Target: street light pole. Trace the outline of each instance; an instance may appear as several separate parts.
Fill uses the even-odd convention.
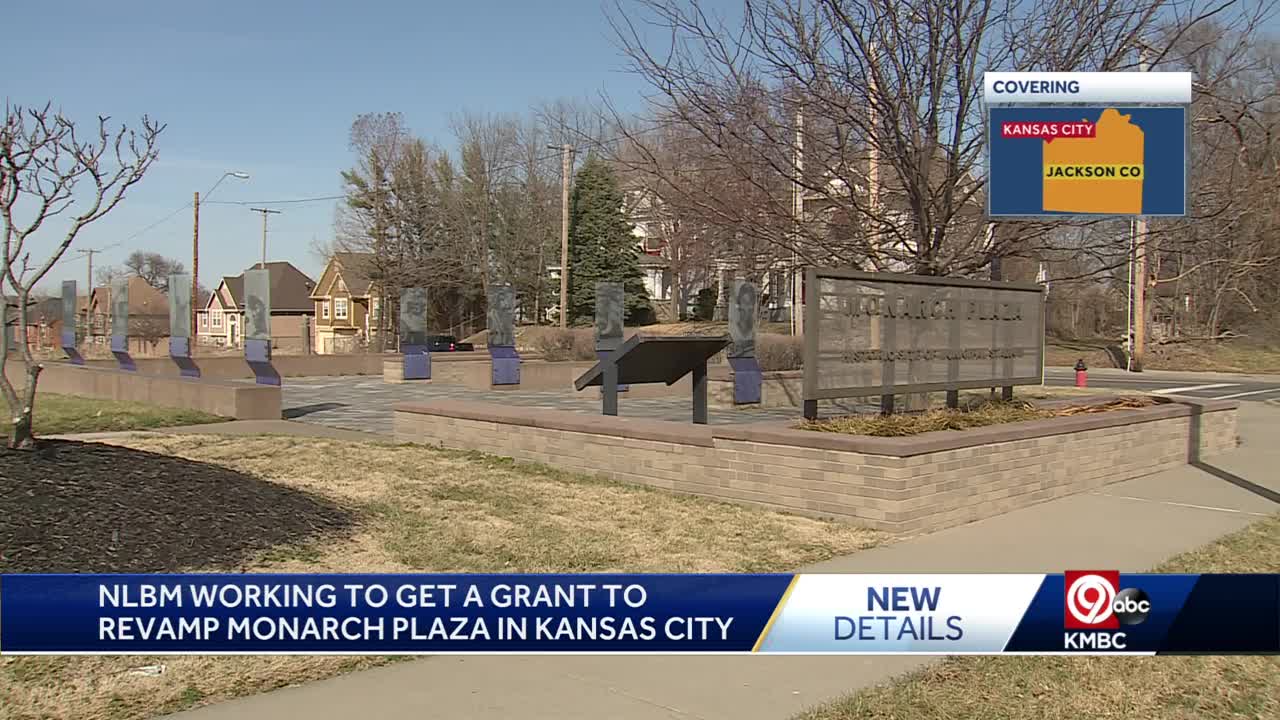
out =
[[[191,304],[191,331],[194,336],[198,336],[198,299],[199,277],[199,210],[201,197],[199,193],[195,192],[193,200],[193,248],[192,271]],[[247,173],[230,171],[223,174],[205,194],[205,200],[228,176],[247,181],[250,177]],[[193,339],[191,346],[192,354],[197,344]]]
[[[1146,286],[1148,270],[1147,263],[1147,219],[1142,213],[1135,218],[1133,234],[1135,248],[1133,278],[1131,283],[1133,296],[1133,334],[1130,354],[1129,371],[1141,372],[1145,361],[1147,318]],[[1140,43],[1139,50],[1139,71],[1148,72],[1150,64],[1148,58],[1149,46]]]
[[[193,201],[193,240],[192,281],[190,302],[191,322],[191,332],[196,338],[190,343],[189,355],[198,343],[198,310],[199,244],[199,216],[200,194],[196,190]]]

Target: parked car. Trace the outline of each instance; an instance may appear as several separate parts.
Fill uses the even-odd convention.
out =
[[[427,338],[428,348],[430,352],[458,352],[473,351],[474,347],[472,343],[462,342],[457,341],[456,337],[449,335],[432,335]]]

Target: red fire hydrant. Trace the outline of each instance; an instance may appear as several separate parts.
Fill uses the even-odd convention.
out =
[[[1078,388],[1085,388],[1087,385],[1087,368],[1082,358],[1077,361],[1075,368],[1075,386]]]

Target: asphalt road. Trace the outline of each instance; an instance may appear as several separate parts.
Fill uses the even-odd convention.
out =
[[[1238,376],[1219,373],[1168,373],[1158,372],[1128,373],[1116,370],[1090,370],[1087,379],[1088,387],[1127,389],[1162,394],[1258,402],[1273,401],[1280,405],[1280,377]],[[1075,381],[1075,372],[1068,368],[1047,368],[1046,373],[1046,384],[1053,386],[1072,386]]]

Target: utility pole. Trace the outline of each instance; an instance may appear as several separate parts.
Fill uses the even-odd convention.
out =
[[[191,333],[193,338],[188,349],[189,355],[193,353],[197,343],[194,338],[198,338],[198,318],[199,256],[199,218],[200,194],[196,190],[193,201],[193,249],[192,272],[191,303]]]
[[[192,267],[191,312],[191,326],[192,340],[189,350],[193,355],[197,345],[198,331],[199,263],[199,220],[200,194],[195,191],[193,201],[193,244]],[[246,173],[235,171],[229,171],[224,173],[205,194],[206,199],[213,193],[226,178],[231,177],[246,181],[250,176]]]
[[[799,336],[803,334],[803,276],[801,272],[798,248],[800,223],[803,211],[803,192],[800,183],[800,177],[803,167],[802,149],[803,137],[803,111],[797,107],[795,118],[795,146],[793,152],[793,170],[796,176],[793,185],[793,222],[792,293],[791,314],[792,336]]]
[[[559,325],[562,329],[567,327],[568,307],[568,288],[569,254],[568,238],[569,222],[569,176],[571,168],[572,145],[566,143],[560,146],[562,163],[562,209],[561,236],[560,287],[559,310]]]
[[[93,255],[102,251],[97,249],[81,249],[77,251],[87,255],[88,260],[87,277],[87,292],[85,312],[85,336],[86,340],[90,334],[91,320],[91,304],[93,289]]]
[[[1132,284],[1134,301],[1133,314],[1133,345],[1130,358],[1130,370],[1134,372],[1142,372],[1145,352],[1147,316],[1146,309],[1147,258],[1146,253],[1147,221],[1144,215],[1140,214],[1134,224],[1134,272]],[[1139,47],[1139,71],[1144,72],[1149,70],[1147,57],[1148,47],[1142,43]]]
[[[251,211],[262,213],[263,224],[262,243],[262,257],[261,266],[264,270],[267,262],[267,219],[269,214],[280,214],[282,211],[262,208],[250,208]]]

